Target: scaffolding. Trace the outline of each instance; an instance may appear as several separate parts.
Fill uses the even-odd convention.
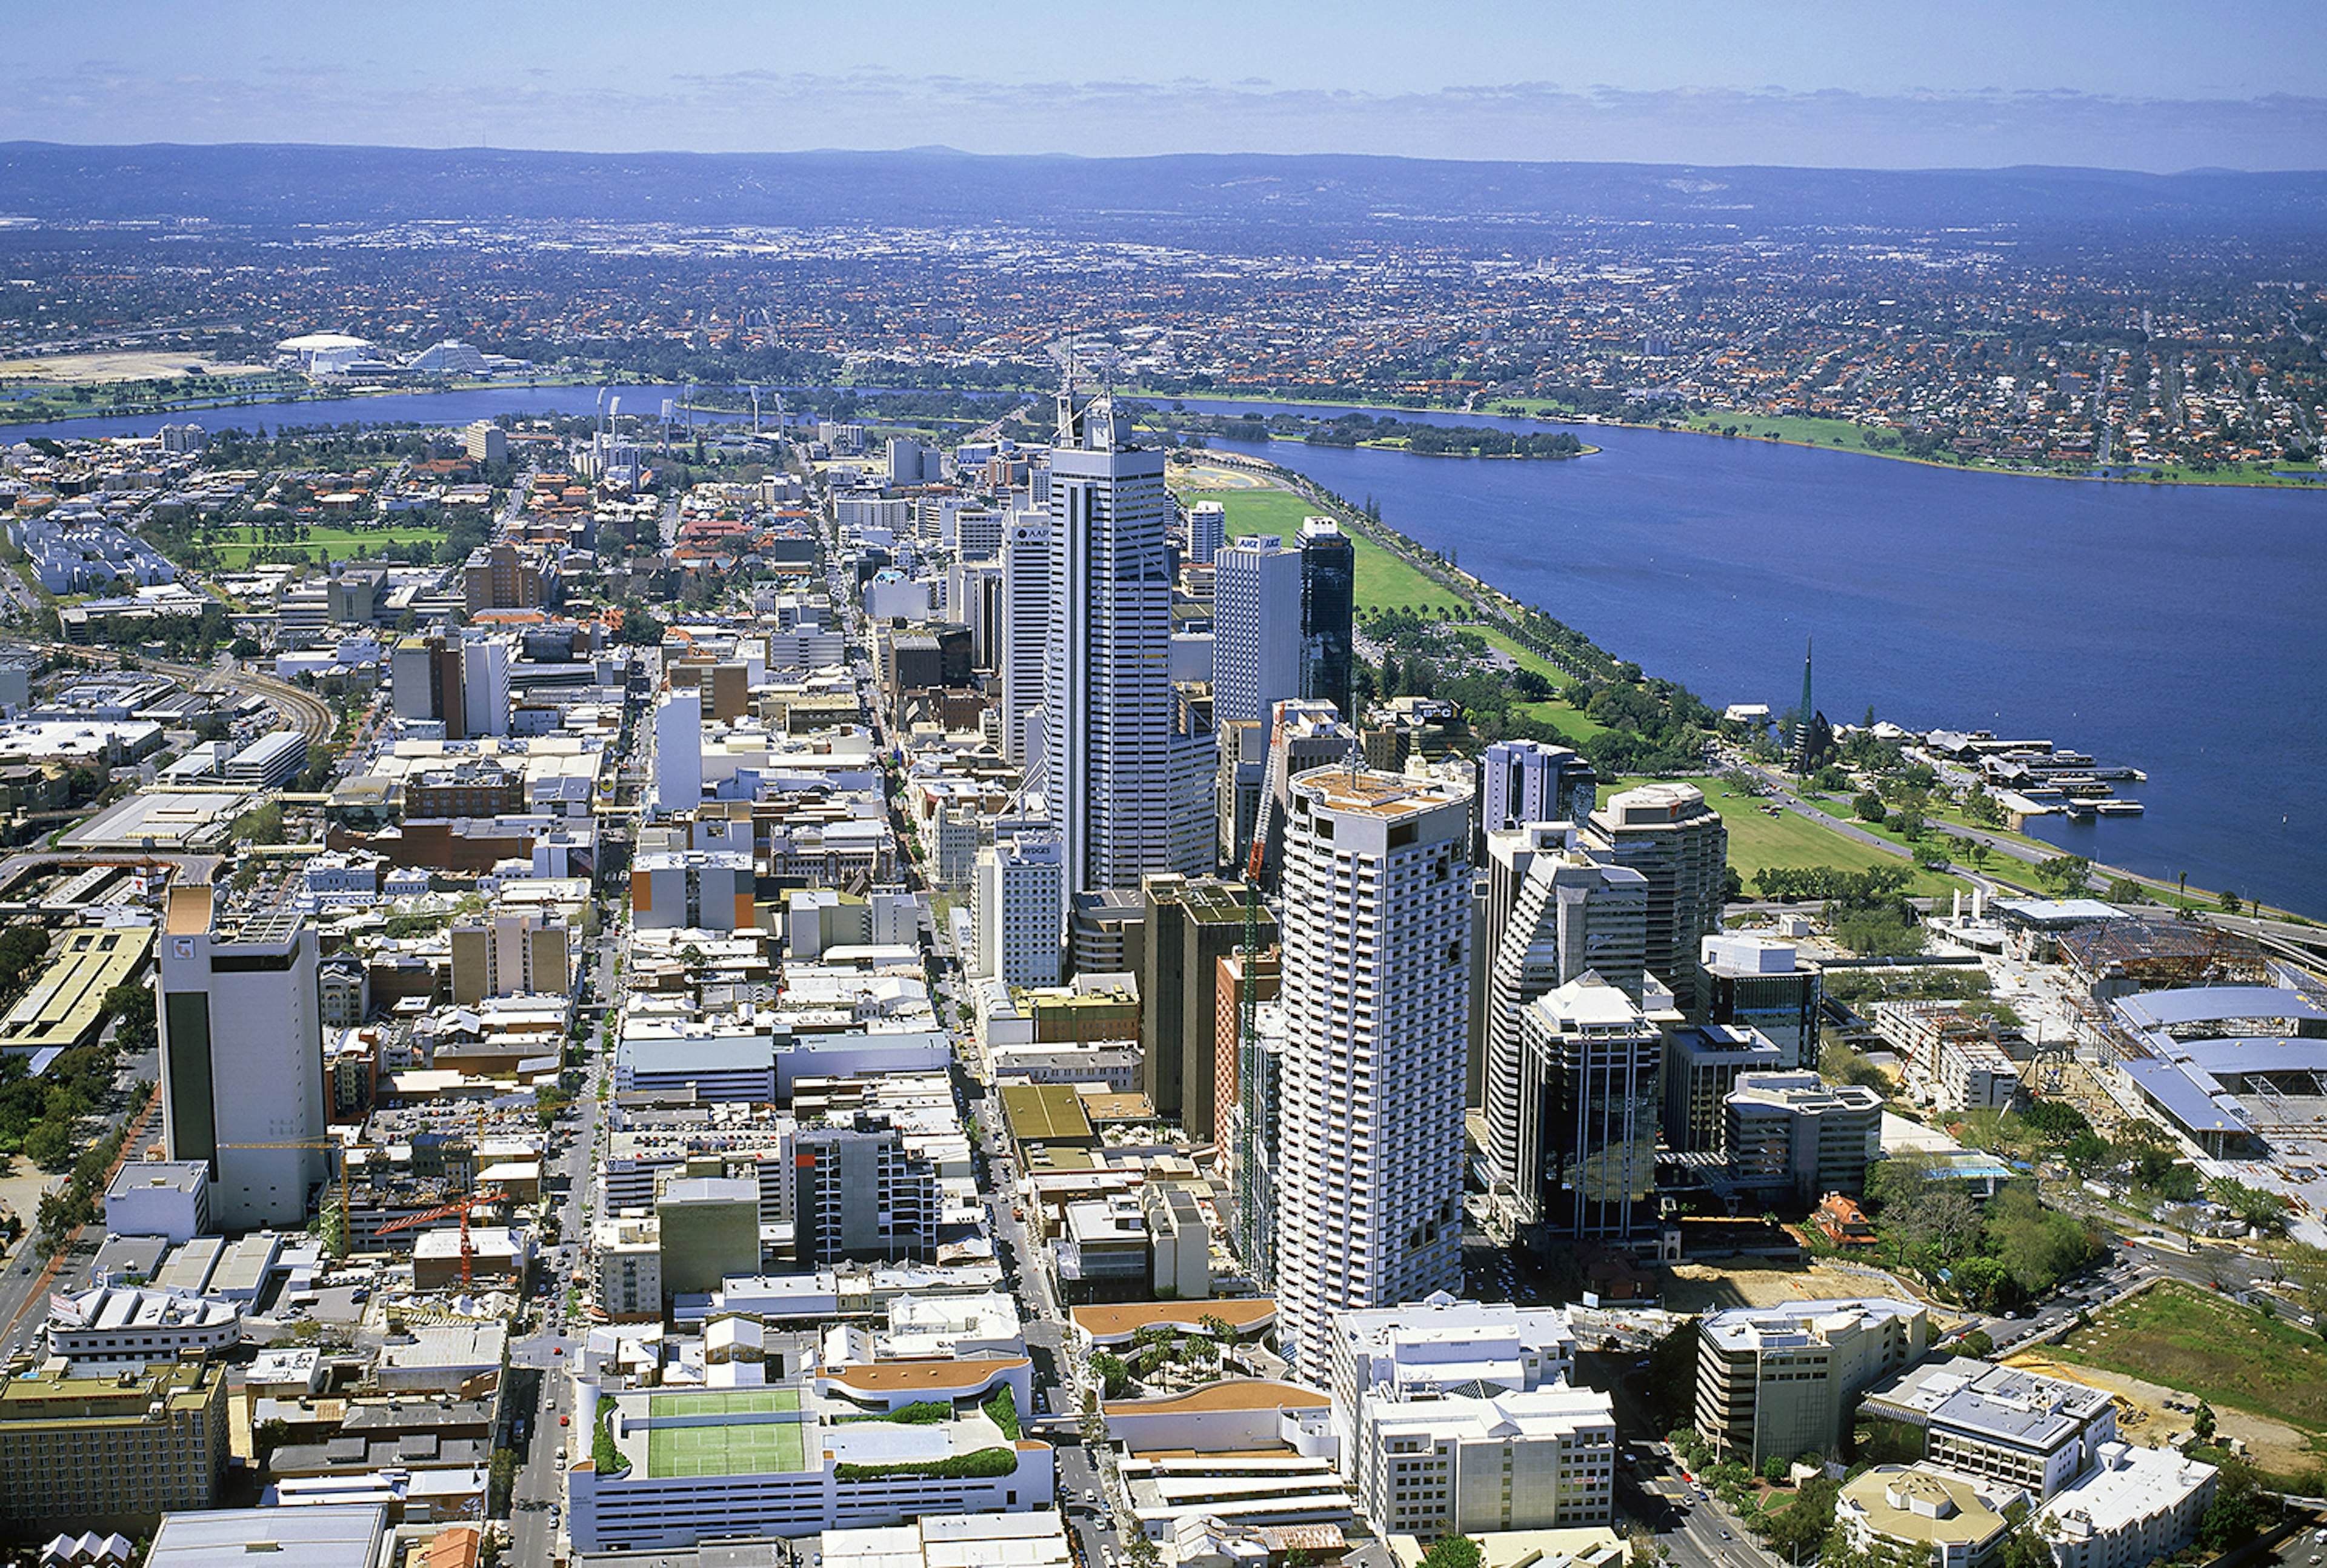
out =
[[[2208,985],[2268,984],[2270,968],[2266,952],[2249,938],[2195,920],[2128,918],[2081,926],[2060,934],[2058,940],[2062,960],[2098,993],[2104,987],[2145,991]]]

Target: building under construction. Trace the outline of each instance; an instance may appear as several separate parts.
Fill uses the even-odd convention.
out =
[[[2058,934],[2060,957],[2098,1003],[2145,991],[2212,985],[2268,984],[2268,955],[2252,939],[2198,920],[2128,916],[2079,926]]]

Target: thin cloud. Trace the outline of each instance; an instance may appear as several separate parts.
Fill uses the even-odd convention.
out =
[[[2036,163],[2167,171],[2195,166],[2274,169],[2327,167],[2327,98],[2281,95],[2246,98],[2137,98],[2063,91],[1913,91],[1896,94],[1690,88],[1648,90],[1538,81],[1481,82],[1406,95],[1274,87],[1266,81],[1011,80],[871,70],[818,74],[758,68],[673,75],[622,86],[564,84],[538,67],[504,83],[488,106],[460,87],[420,81],[388,95],[351,91],[342,70],[308,66],[147,80],[116,63],[93,61],[23,87],[0,106],[0,139],[218,142],[296,141],[430,145],[489,108],[497,145],[599,151],[779,151],[817,147],[901,148],[938,143],[985,154],[1349,153],[1467,159],[1524,159],[1883,167],[1994,166]]]

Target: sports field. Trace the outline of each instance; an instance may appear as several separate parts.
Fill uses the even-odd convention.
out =
[[[806,1450],[804,1427],[798,1422],[736,1419],[709,1426],[650,1426],[648,1471],[651,1479],[677,1479],[804,1470]],[[656,1395],[650,1401],[650,1419],[764,1416],[798,1412],[799,1395],[790,1390],[753,1389]]]

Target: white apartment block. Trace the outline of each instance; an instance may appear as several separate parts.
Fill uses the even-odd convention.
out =
[[[701,804],[703,779],[702,696],[699,688],[687,687],[669,690],[656,704],[653,723],[653,774],[655,807],[660,813],[691,813]]]
[[[2173,1556],[2195,1538],[2200,1521],[2217,1491],[2219,1470],[2168,1450],[2135,1448],[2119,1442],[2101,1445],[2098,1465],[2045,1503],[2033,1520],[2047,1539],[2056,1568],[2135,1568]]]
[[[311,1194],[330,1174],[323,1142],[328,1133],[314,932],[295,911],[213,910],[211,886],[196,884],[171,890],[162,939],[160,981],[161,1065],[166,1153],[172,1162],[206,1162],[214,1172],[209,1190],[211,1218],[224,1231],[304,1225]]]
[[[1064,896],[1065,848],[1056,835],[1022,833],[978,850],[975,901],[976,974],[1014,985],[1050,986],[1061,984],[1063,945],[1061,910]]]
[[[1605,1526],[1612,1524],[1616,1425],[1610,1395],[1558,1383],[1485,1396],[1452,1394],[1412,1400],[1369,1399],[1355,1423],[1354,1455],[1345,1459],[1360,1507],[1378,1532],[1432,1539],[1450,1532],[1474,1534]]]
[[[1279,1087],[1276,1275],[1283,1346],[1303,1377],[1319,1381],[1329,1374],[1332,1316],[1459,1288],[1471,910],[1468,792],[1444,783],[1352,769],[1322,768],[1292,782],[1280,924],[1284,950],[1281,1002],[1288,1023]]]
[[[1368,1398],[1404,1399],[1442,1394],[1470,1382],[1486,1383],[1509,1391],[1527,1391],[1571,1376],[1579,1342],[1565,1310],[1462,1301],[1443,1293],[1420,1302],[1340,1313],[1332,1322],[1332,1389],[1337,1407],[1357,1412]]]

